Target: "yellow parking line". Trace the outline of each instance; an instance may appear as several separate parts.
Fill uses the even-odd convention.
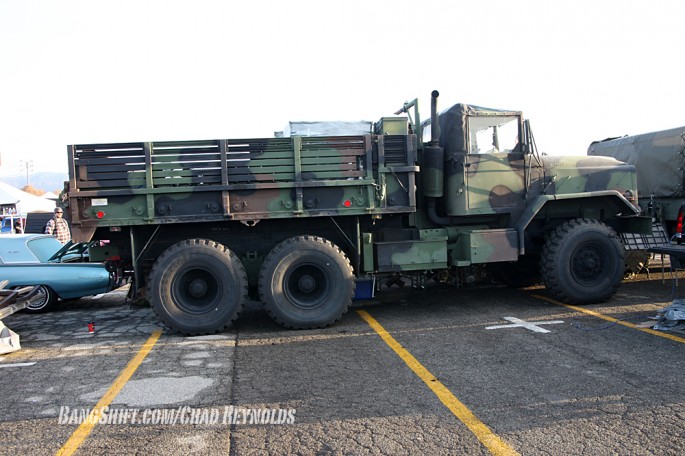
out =
[[[412,355],[379,324],[368,312],[357,309],[357,313],[412,370],[434,393],[447,408],[464,424],[468,427],[471,431],[493,455],[519,455],[516,451],[495,434],[483,423],[439,381]]]
[[[634,329],[681,343],[685,343],[685,338],[647,328],[638,327],[634,324],[611,317],[592,310],[587,309],[577,306],[563,303],[550,298],[538,295],[533,295],[533,297],[580,312],[590,315]]]
[[[109,405],[125,385],[151,350],[162,334],[162,330],[155,330],[135,356],[128,364],[93,409],[87,418],[75,431],[64,445],[57,453],[57,455],[71,455],[76,451],[87,437],[94,427],[103,409]]]

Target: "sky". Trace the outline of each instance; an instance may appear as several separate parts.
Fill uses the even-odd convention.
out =
[[[547,0],[420,1],[392,0],[187,1],[163,0],[76,1],[0,0],[0,176],[23,175],[27,170],[68,172],[67,145],[89,143],[268,137],[291,121],[358,120],[374,121],[394,113],[406,101],[418,98],[422,119],[429,116],[431,90],[440,90],[439,110],[460,102],[493,108],[520,110],[531,122],[539,150],[552,155],[584,155],[592,140],[685,126],[683,78],[685,67],[685,1],[579,0],[559,3]]]

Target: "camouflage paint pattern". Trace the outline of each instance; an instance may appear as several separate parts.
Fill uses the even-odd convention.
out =
[[[447,211],[449,215],[491,214],[503,210],[514,208],[522,204],[525,195],[524,160],[521,156],[503,153],[496,154],[451,154],[449,168],[447,185],[448,189],[449,201]],[[524,157],[528,162],[531,157]]]
[[[425,196],[439,198],[444,215],[451,217],[463,217],[511,214],[510,226],[517,226],[516,220],[523,214],[534,199],[539,195],[577,194],[578,198],[591,197],[590,192],[611,190],[624,207],[622,213],[636,213],[631,202],[636,203],[635,169],[628,165],[612,160],[598,159],[594,157],[570,157],[538,156],[532,153],[533,143],[525,133],[526,127],[520,111],[506,111],[461,104],[456,104],[436,116],[440,127],[440,144],[444,149],[444,196],[434,188],[436,179],[432,176],[426,184],[429,190]],[[430,175],[440,174],[440,163],[436,163],[435,154],[429,154]],[[510,132],[518,128],[518,139],[512,144],[510,135],[497,136],[504,127]],[[434,121],[424,122],[424,129]]]
[[[453,261],[465,262],[469,264],[479,264],[504,261],[514,261],[518,259],[518,235],[516,229],[496,229],[484,228],[480,229],[465,230],[457,239],[457,247],[453,252]]]
[[[280,290],[263,288],[264,263],[283,261],[276,246],[290,239],[321,239],[321,244],[336,246],[331,252],[359,278],[375,274],[402,274],[420,278],[446,276],[468,284],[489,263],[518,261],[520,255],[542,251],[545,232],[579,217],[600,220],[620,232],[637,232],[641,222],[651,220],[638,218],[635,167],[604,157],[566,157],[538,156],[530,130],[521,113],[455,104],[442,118],[437,115],[437,91],[432,92],[430,142],[423,143],[417,100],[404,105],[403,112],[413,105],[415,120],[388,116],[374,125],[373,134],[97,144],[68,146],[69,178],[68,204],[73,238],[77,241],[100,240],[91,257],[107,261],[133,276],[135,300],[157,281],[158,290],[150,290],[158,310],[164,308],[154,293],[167,286],[186,290],[175,297],[192,296],[191,282],[178,275],[171,284],[148,279],[160,270],[158,258],[171,247],[190,252],[205,239],[230,254],[231,269],[236,258],[242,271],[239,288],[257,287],[264,296]],[[314,274],[297,285],[299,299],[312,303],[311,282],[328,281],[326,274]],[[223,329],[225,321],[209,326],[204,331]],[[201,278],[204,264],[197,265]]]
[[[634,166],[606,157],[591,157],[543,156],[543,161],[547,178],[544,193],[550,195],[557,194],[582,193],[606,190],[614,190],[623,196],[629,191],[637,205],[637,186],[635,170]]]
[[[428,229],[426,230],[406,230],[403,237],[410,238],[376,242],[377,270],[381,272],[388,272],[411,271],[431,269],[442,269],[448,267],[447,248],[447,232],[443,229]]]
[[[72,223],[75,239],[87,241],[92,228],[97,227],[186,222],[237,220],[254,223],[262,219],[351,215],[379,215],[389,213],[410,213],[416,210],[414,174],[419,170],[415,163],[417,143],[414,135],[363,135],[355,136],[275,138],[261,139],[82,145],[69,147],[70,163],[70,204],[74,213]]]
[[[418,147],[418,137],[408,133],[406,121],[397,118],[385,118],[376,125],[375,135],[329,136],[83,145],[69,146],[70,180],[69,200],[74,239],[88,241],[97,228],[201,222],[239,221],[251,227],[263,220],[350,216],[362,217],[366,232],[354,234],[360,259],[358,269],[368,272],[412,271],[512,260],[523,253],[524,231],[532,220],[552,205],[560,212],[544,212],[566,218],[568,212],[595,215],[635,214],[637,191],[634,167],[606,157],[537,156],[517,150],[489,153],[467,153],[470,132],[458,130],[472,124],[461,117],[451,127],[441,122],[441,128],[452,128],[444,153],[427,152],[424,181],[417,181],[424,147]],[[521,112],[467,107],[455,112],[475,118],[481,114],[496,123],[499,115],[523,125]],[[424,198],[421,186],[425,185],[449,222],[437,228],[423,212]],[[374,228],[375,220],[403,217],[402,229],[392,228],[397,238],[384,238],[382,225]],[[521,136],[515,149],[530,150]]]

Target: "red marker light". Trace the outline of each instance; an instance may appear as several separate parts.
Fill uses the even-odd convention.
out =
[[[96,214],[97,218],[101,219],[102,218],[106,215],[105,214],[103,211],[98,211]]]
[[[343,203],[344,206],[349,208],[350,206],[351,208],[351,204],[352,204],[350,200],[345,200]]]

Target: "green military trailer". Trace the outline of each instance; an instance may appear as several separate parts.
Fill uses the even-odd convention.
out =
[[[607,157],[539,156],[530,129],[521,112],[488,109],[459,104],[437,115],[437,91],[432,92],[431,121],[421,124],[417,100],[405,104],[398,112],[371,125],[369,133],[341,136],[301,136],[249,139],[73,145],[68,147],[70,171],[68,206],[75,241],[92,242],[91,256],[132,277],[131,298],[146,298],[164,325],[185,334],[206,334],[227,328],[236,318],[250,292],[259,298],[275,321],[289,328],[314,328],[333,324],[347,311],[356,292],[362,298],[370,280],[403,277],[419,281],[433,278],[461,285],[488,272],[510,286],[522,286],[541,278],[553,296],[568,303],[585,304],[609,300],[621,282],[624,268],[623,248],[616,232],[649,232],[649,219],[638,215],[635,167]]]
[[[588,155],[612,157],[635,166],[638,180],[638,196],[643,213],[651,215],[660,223],[664,225],[670,237],[675,233],[679,210],[685,199],[685,126],[672,129],[616,138],[610,138],[592,143],[588,149]]]

